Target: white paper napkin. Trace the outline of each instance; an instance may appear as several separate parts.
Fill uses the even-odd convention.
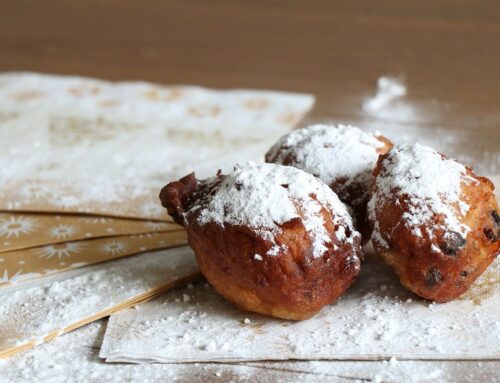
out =
[[[191,288],[182,288],[140,305],[137,309],[127,309],[112,315],[108,325],[100,356],[110,362],[161,362],[242,361],[304,359],[379,359],[393,356],[404,359],[500,359],[500,322],[498,318],[498,309],[500,302],[500,262],[496,262],[485,274],[481,282],[462,298],[445,304],[434,304],[418,299],[400,285],[386,266],[372,260],[365,264],[359,281],[339,302],[324,309],[312,319],[300,323],[273,319],[240,311],[220,297],[211,287],[198,284]]]
[[[312,107],[315,98],[311,95],[270,91],[246,90],[216,90],[190,86],[162,86],[143,82],[113,83],[89,78],[45,75],[30,73],[8,73],[0,75],[0,193],[0,209],[35,211],[56,211],[81,212],[158,219],[163,211],[157,203],[158,190],[167,181],[194,171],[201,177],[213,176],[219,168],[227,170],[237,163],[262,159],[266,150],[278,137],[293,128]]]

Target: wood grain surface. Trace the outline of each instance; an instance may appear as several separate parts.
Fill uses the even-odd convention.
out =
[[[408,98],[415,105],[425,108],[428,117],[424,122],[399,120],[400,126],[420,124],[468,133],[465,150],[500,154],[500,2],[471,0],[328,1],[324,0],[298,1],[259,0],[247,1],[213,0],[166,1],[154,0],[99,0],[73,1],[3,0],[0,4],[0,71],[26,70],[62,74],[76,74],[115,80],[145,80],[168,84],[196,84],[219,88],[259,88],[309,92],[319,96],[311,120],[332,119],[349,122],[364,121],[361,100],[373,94],[378,76],[389,74],[405,77],[409,91]],[[454,381],[469,381],[467,373],[476,368],[476,381],[499,381],[498,362],[490,362],[483,367],[467,362],[438,362],[451,372]],[[255,380],[299,379],[295,369],[311,376],[315,374],[314,367],[290,364],[278,367],[270,363],[257,365]],[[371,381],[375,379],[367,363],[354,362],[361,373],[347,373],[343,380]],[[204,378],[214,377],[212,368],[202,369]],[[340,378],[318,375],[318,381]],[[225,376],[222,381],[238,380],[238,376]],[[374,370],[380,367],[378,362],[372,365]]]
[[[88,75],[110,79],[141,79],[164,83],[191,83],[221,88],[236,87],[272,88],[315,93],[319,97],[314,116],[321,117],[355,118],[359,112],[359,99],[372,93],[376,79],[386,73],[406,76],[411,98],[421,104],[443,99],[447,106],[446,121],[456,126],[470,128],[479,126],[500,130],[500,1],[459,0],[419,1],[408,0],[356,1],[282,1],[180,0],[176,1],[104,0],[71,1],[3,0],[0,6],[0,70],[31,70],[55,73]]]

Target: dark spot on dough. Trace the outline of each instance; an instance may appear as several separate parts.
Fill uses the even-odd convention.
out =
[[[442,282],[444,278],[443,276],[437,267],[432,267],[429,271],[426,277],[426,284],[428,287],[432,287]]]
[[[484,231],[485,236],[490,240],[493,240],[494,238],[494,233],[492,229],[490,228],[485,228]]]
[[[440,248],[443,252],[445,254],[453,256],[457,255],[458,251],[466,244],[466,240],[459,233],[455,232],[449,232],[444,235],[441,243],[440,244]]]
[[[264,288],[269,286],[269,281],[268,283],[267,278],[261,275],[260,274],[257,278],[257,283],[260,287],[264,287]]]
[[[463,271],[459,274],[463,277],[467,277],[468,276],[468,272],[464,270],[465,271]]]
[[[345,230],[345,234],[347,238],[350,238],[352,234],[352,232],[349,227],[346,227]]]
[[[495,210],[494,209],[491,213],[492,216],[494,221],[497,226],[500,226],[500,217],[497,211]]]
[[[492,242],[496,242],[499,238],[500,240],[500,231],[496,233],[490,228],[485,228],[484,231],[485,236]]]

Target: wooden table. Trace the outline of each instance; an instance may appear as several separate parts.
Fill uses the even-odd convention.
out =
[[[356,118],[358,100],[372,91],[376,78],[385,73],[406,75],[412,100],[423,102],[430,99],[446,100],[449,104],[446,120],[456,126],[472,128],[479,126],[498,130],[500,123],[500,5],[497,1],[460,0],[422,1],[409,0],[367,2],[359,1],[307,1],[264,1],[197,0],[183,1],[138,1],[128,0],[48,1],[41,5],[37,0],[4,0],[0,6],[0,70],[31,70],[64,74],[77,74],[113,79],[141,79],[164,83],[183,83],[219,87],[271,88],[315,93],[319,97],[315,117]]]
[[[403,130],[405,126],[440,127],[453,133],[466,133],[463,150],[476,157],[485,152],[493,153],[493,169],[500,153],[500,1],[459,0],[419,1],[410,0],[366,2],[360,1],[290,1],[264,0],[242,1],[217,0],[163,1],[106,0],[70,1],[3,0],[0,6],[0,71],[28,70],[62,74],[77,74],[116,80],[145,80],[168,84],[176,83],[195,84],[219,88],[259,88],[309,92],[318,95],[318,103],[309,120],[332,120],[364,124],[368,121],[360,102],[374,93],[377,77],[386,74],[403,76],[409,89],[408,101],[426,111],[425,119],[407,121],[400,117],[387,117],[387,124],[396,122]],[[499,380],[498,361],[479,366],[474,362],[439,362],[446,365],[453,381],[467,381],[472,376],[479,381]],[[315,369],[303,364],[270,364],[258,364],[256,377],[273,381],[279,378],[298,379],[295,369],[314,376]],[[351,362],[353,372],[344,381],[352,381],[353,376],[368,382],[375,378],[370,372],[382,367],[381,362],[374,362],[368,369],[365,362]],[[199,377],[213,378],[213,370],[201,368]],[[342,379],[337,376],[323,379]]]

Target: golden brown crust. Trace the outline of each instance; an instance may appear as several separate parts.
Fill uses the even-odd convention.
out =
[[[456,298],[465,292],[473,282],[477,279],[500,252],[500,219],[498,219],[498,206],[493,193],[494,185],[486,178],[477,176],[468,168],[467,175],[475,179],[477,183],[462,183],[460,199],[471,207],[460,221],[471,229],[465,238],[457,232],[445,232],[442,228],[444,224],[443,217],[435,215],[433,219],[420,227],[422,236],[417,236],[407,225],[399,224],[404,220],[403,214],[409,211],[408,199],[395,197],[387,201],[377,209],[375,219],[379,226],[382,239],[387,242],[388,248],[380,241],[373,240],[375,250],[389,264],[393,267],[400,278],[402,284],[421,297],[438,302],[446,302]],[[385,156],[381,156],[374,174],[380,173]],[[432,238],[428,235],[429,231],[433,233]],[[459,207],[455,206],[458,215]]]
[[[183,214],[186,206],[193,195],[198,189],[198,182],[194,173],[190,173],[179,180],[171,182],[161,189],[159,197],[163,206],[167,209],[168,214],[180,225],[184,225]]]
[[[213,287],[224,297],[242,309],[289,320],[300,320],[309,318],[321,309],[324,305],[334,302],[354,281],[358,273],[362,256],[359,233],[354,230],[351,224],[335,218],[336,213],[323,206],[320,212],[329,238],[325,243],[326,250],[320,256],[314,255],[313,239],[304,224],[300,205],[295,206],[299,216],[279,225],[279,229],[271,240],[256,229],[247,226],[210,221],[201,223],[200,216],[205,212],[204,207],[211,199],[216,189],[213,183],[219,183],[223,176],[210,182],[201,182],[189,176],[165,186],[161,194],[162,204],[179,217],[186,227],[189,243],[195,253],[201,271]],[[319,201],[312,194],[309,198]],[[272,249],[280,248],[277,254]],[[331,193],[325,185],[326,192]],[[198,188],[192,187],[196,183]]]
[[[393,144],[388,138],[381,134],[377,134],[376,137],[378,140],[384,143],[384,146],[379,148],[377,148],[377,153],[380,155],[386,154],[393,146]]]
[[[302,320],[311,317],[325,305],[331,303],[341,296],[353,282],[359,271],[359,262],[357,257],[361,257],[361,250],[358,237],[354,239],[354,243],[334,241],[339,248],[335,250],[331,247],[322,257],[314,259],[306,255],[312,251],[310,240],[300,219],[289,222],[282,226],[282,233],[277,239],[277,244],[286,244],[289,250],[276,256],[263,256],[261,260],[255,258],[255,254],[266,254],[273,245],[260,237],[252,230],[246,227],[227,225],[223,227],[213,223],[199,226],[194,216],[189,218],[189,223],[187,227],[189,243],[195,252],[201,271],[214,288],[224,297],[242,309],[289,320]],[[332,238],[335,229],[329,219]],[[329,215],[325,210],[322,214]]]

